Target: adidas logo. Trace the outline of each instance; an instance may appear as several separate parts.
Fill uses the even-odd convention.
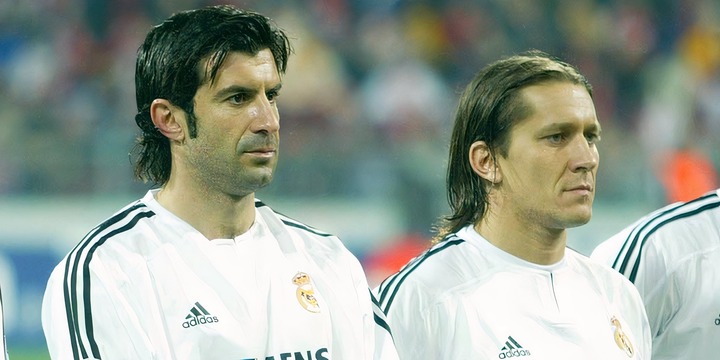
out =
[[[508,336],[508,340],[506,341],[505,345],[501,350],[498,356],[499,359],[506,359],[515,357],[530,356],[531,354],[529,350],[525,350],[512,336]]]
[[[190,313],[186,316],[186,320],[182,324],[183,328],[188,328],[199,325],[204,324],[219,322],[218,316],[213,316],[198,302],[196,302],[194,307],[190,308]]]

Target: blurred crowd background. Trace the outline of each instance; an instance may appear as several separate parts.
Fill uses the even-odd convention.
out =
[[[134,181],[128,154],[138,133],[135,123],[134,66],[136,51],[148,30],[175,11],[228,2],[269,16],[290,35],[294,48],[280,99],[282,137],[280,162],[274,183],[257,195],[283,213],[339,234],[362,261],[374,281],[427,243],[433,222],[447,211],[444,183],[447,147],[459,92],[480,68],[499,57],[537,48],[576,65],[593,84],[595,104],[602,127],[601,162],[596,199],[597,228],[614,215],[615,228],[632,220],[623,209],[634,209],[633,216],[669,202],[686,199],[718,186],[720,159],[720,1],[714,0],[309,0],[204,1],[188,0],[0,0],[0,219],[0,252],[6,259],[3,293],[10,282],[16,294],[17,313],[10,314],[10,340],[28,344],[40,337],[37,306],[49,269],[98,221],[153,186]],[[81,224],[54,236],[63,224]],[[23,284],[34,283],[36,287],[23,290]]]

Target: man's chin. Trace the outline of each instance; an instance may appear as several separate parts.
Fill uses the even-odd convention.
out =
[[[263,171],[258,170],[251,173],[246,173],[241,177],[236,180],[235,187],[239,193],[249,194],[261,189],[267,186],[272,182],[273,178],[273,170]]]
[[[267,186],[272,182],[273,177],[273,173],[271,172],[267,174],[258,178],[256,184],[256,189],[258,189],[258,190]]]
[[[591,220],[592,216],[592,210],[587,210],[589,211],[581,212],[577,213],[567,219],[566,224],[566,228],[572,228],[581,226],[587,224]]]

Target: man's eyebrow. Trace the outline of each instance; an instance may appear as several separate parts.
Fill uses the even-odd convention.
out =
[[[554,122],[541,127],[539,131],[543,132],[562,131],[567,131],[577,127],[577,125],[570,122],[564,122],[560,121],[558,122]]]
[[[224,88],[215,93],[216,94],[212,97],[216,100],[222,100],[231,95],[238,94],[255,94],[257,90],[239,85],[231,85]]]
[[[268,92],[279,92],[281,89],[283,84],[282,83],[278,83],[277,85],[269,89]]]
[[[218,91],[213,97],[216,100],[222,100],[230,96],[236,94],[240,94],[253,95],[258,92],[256,89],[243,86],[239,85],[231,85]],[[277,85],[272,88],[268,89],[268,92],[278,92],[282,87],[282,83],[278,83]]]
[[[575,129],[579,127],[585,128],[585,131],[595,131],[600,132],[601,128],[600,124],[596,122],[590,125],[586,126],[582,125],[582,126],[576,123],[569,121],[567,122],[559,121],[547,125],[542,127],[539,131],[567,131]]]

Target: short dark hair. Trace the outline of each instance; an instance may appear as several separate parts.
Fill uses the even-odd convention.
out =
[[[523,101],[520,92],[523,88],[545,82],[560,81],[583,85],[592,98],[592,87],[584,76],[573,66],[538,50],[532,50],[522,54],[509,57],[490,64],[481,70],[466,87],[460,99],[455,118],[455,122],[450,144],[446,182],[447,186],[447,197],[452,214],[441,217],[434,242],[442,241],[446,236],[459,230],[466,225],[472,224],[484,216],[487,209],[488,182],[475,174],[470,164],[469,149],[474,142],[482,141],[486,143],[493,158],[498,154],[506,157],[509,147],[510,133],[513,126],[530,115],[532,110]]]
[[[189,137],[195,137],[197,130],[195,121],[193,100],[197,90],[203,83],[215,81],[219,69],[228,53],[237,51],[253,55],[266,48],[271,51],[280,74],[284,74],[291,49],[287,35],[273,24],[271,20],[263,15],[226,5],[221,5],[176,13],[150,31],[138,51],[135,76],[137,111],[135,120],[142,132],[133,150],[136,154],[134,172],[138,179],[164,185],[169,179],[171,167],[170,142],[153,124],[150,114],[150,107],[153,100],[160,98],[165,99],[176,105],[188,114]]]

